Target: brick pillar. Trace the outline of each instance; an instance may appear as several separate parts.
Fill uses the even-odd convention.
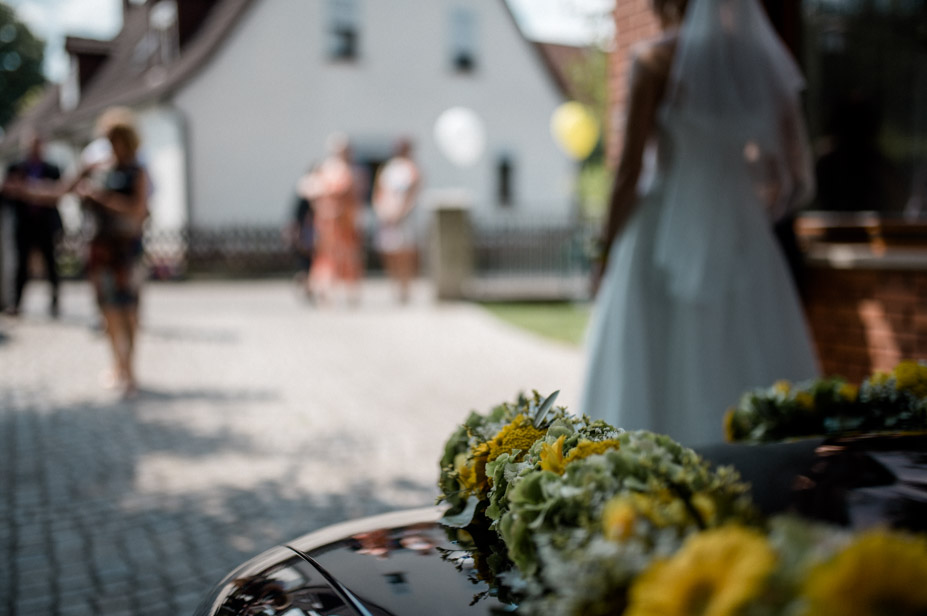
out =
[[[842,376],[853,382],[860,382],[874,371],[889,371],[902,359],[927,359],[927,271],[912,269],[903,270],[883,269],[837,269],[824,266],[811,266],[809,270],[809,291],[806,303],[809,322],[816,344],[823,374],[827,376]]]
[[[659,22],[651,10],[651,0],[616,0],[614,9],[615,31],[615,46],[610,56],[609,71],[609,123],[606,144],[606,152],[608,163],[612,168],[616,167],[623,143],[625,105],[631,58],[631,49],[635,44],[660,34]]]

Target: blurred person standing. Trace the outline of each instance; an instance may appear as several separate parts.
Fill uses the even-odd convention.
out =
[[[27,153],[24,159],[11,165],[7,170],[2,187],[2,199],[13,206],[15,218],[16,272],[13,302],[8,309],[9,314],[18,316],[25,288],[30,276],[30,259],[34,250],[40,253],[51,288],[50,313],[53,317],[59,316],[59,289],[60,277],[55,253],[63,230],[62,220],[57,207],[59,195],[53,191],[47,190],[48,186],[56,184],[61,178],[60,168],[44,159],[42,138],[36,134],[30,134],[27,138]]]
[[[652,5],[662,27],[662,35],[637,47],[631,66],[625,141],[613,189],[603,241],[605,267],[588,336],[587,372],[581,412],[626,429],[647,429],[666,434],[690,446],[723,440],[723,416],[746,389],[769,386],[778,379],[801,380],[817,376],[816,360],[797,293],[772,229],[774,220],[788,214],[809,198],[813,181],[811,158],[800,110],[802,76],[756,0],[655,0]],[[657,161],[648,185],[638,186],[645,160]]]
[[[352,155],[349,142],[345,136],[336,133],[330,137],[327,144],[330,155],[319,166],[317,180],[313,182],[312,190],[307,195],[314,208],[315,238],[315,249],[309,280],[313,295],[322,304],[330,303],[337,288],[344,287],[349,304],[356,305],[360,298],[360,284],[363,272],[361,236],[358,229],[358,220],[361,208],[359,183],[352,165]]]
[[[106,380],[121,388],[124,396],[131,397],[137,393],[134,359],[137,334],[140,289],[146,274],[142,259],[142,235],[143,225],[148,216],[148,202],[149,188],[147,174],[137,158],[140,138],[132,120],[125,111],[103,114],[100,123],[101,129],[111,146],[113,158],[100,184],[88,178],[78,183],[75,190],[82,199],[85,210],[95,221],[95,232],[90,244],[88,275],[93,286],[113,355],[114,365]]]
[[[312,165],[298,180],[291,220],[286,230],[286,240],[298,259],[299,270],[296,276],[299,284],[303,289],[307,298],[312,300],[312,291],[309,281],[309,274],[312,265],[315,240],[315,234],[314,211],[312,201],[317,195],[318,176],[316,165]]]
[[[373,193],[373,206],[378,222],[377,247],[381,254],[388,274],[398,285],[399,302],[408,303],[411,282],[416,273],[417,249],[414,221],[412,217],[421,183],[421,171],[412,158],[412,143],[407,139],[401,139],[396,145],[394,156],[383,165],[375,179]]]

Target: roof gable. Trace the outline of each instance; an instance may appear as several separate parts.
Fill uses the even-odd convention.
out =
[[[182,53],[164,56],[165,39],[151,24],[151,12],[158,3],[150,1],[140,5],[125,4],[123,28],[110,42],[68,36],[65,48],[77,62],[79,77],[75,85],[81,90],[76,105],[70,110],[63,109],[59,103],[62,86],[50,86],[38,104],[12,124],[0,144],[0,149],[6,149],[18,141],[18,136],[28,125],[41,125],[50,133],[68,133],[91,124],[105,108],[115,105],[133,105],[162,98],[189,78],[206,63],[254,0],[182,0],[177,3],[176,24],[176,43]]]

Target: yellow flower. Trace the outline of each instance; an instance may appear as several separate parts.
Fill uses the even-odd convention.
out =
[[[898,363],[893,371],[897,389],[910,391],[911,393],[920,398],[927,397],[927,367],[915,361],[909,360],[905,360]]]
[[[838,394],[844,399],[848,401],[854,401],[857,399],[859,391],[859,387],[855,385],[849,383],[845,383],[838,389]]]
[[[782,396],[787,396],[791,391],[791,383],[786,380],[780,380],[775,382],[773,386],[773,390],[777,393]]]
[[[624,616],[733,616],[763,591],[764,583],[776,564],[776,555],[764,535],[744,527],[730,526],[704,532],[691,537],[671,559],[656,561],[632,583],[629,593],[629,604]]]
[[[485,471],[489,449],[487,443],[480,443],[473,451],[470,457],[470,464],[463,466],[459,471],[459,481],[466,492],[479,495],[488,490],[488,480]]]
[[[698,513],[704,523],[710,526],[716,525],[718,515],[716,503],[712,497],[703,492],[698,492],[693,495],[691,501],[692,506]]]
[[[553,444],[543,443],[540,453],[540,469],[550,471],[562,475],[565,470],[565,464],[563,452],[563,447],[565,436],[560,436]]]
[[[454,468],[457,473],[460,473],[467,465],[467,455],[464,453],[458,453],[454,459]]]
[[[524,415],[518,415],[508,424],[501,429],[493,439],[488,442],[489,450],[487,462],[491,462],[503,454],[519,450],[520,454],[517,459],[523,458],[528,449],[538,440],[544,436],[546,431],[535,427],[530,419]]]
[[[874,530],[862,534],[831,560],[821,564],[811,571],[804,588],[804,595],[807,601],[806,615],[825,616],[852,614],[862,616],[890,615],[894,616],[923,615],[927,610],[927,539],[884,530]]]
[[[637,515],[637,511],[633,504],[623,497],[617,497],[610,500],[605,507],[602,514],[603,536],[612,541],[619,542],[628,539],[633,533]]]
[[[584,440],[579,442],[570,452],[566,459],[566,464],[595,455],[604,453],[607,451],[620,448],[620,442],[616,439],[606,439],[608,440],[596,441]]]
[[[570,463],[593,455],[600,454],[612,449],[620,449],[620,442],[615,439],[599,441],[582,440],[571,450],[567,456],[563,456],[563,447],[565,436],[561,436],[554,444],[543,444],[540,454],[540,468],[562,475]]]
[[[656,489],[646,492],[632,492],[619,495],[611,499],[606,505],[602,513],[603,534],[608,538],[617,541],[625,539],[633,532],[637,520],[642,519],[646,520],[654,526],[660,528],[671,526],[682,526],[692,522],[691,516],[683,501],[666,489]],[[699,510],[700,514],[714,515],[706,508],[705,512]]]
[[[801,407],[809,411],[814,409],[814,399],[813,395],[808,392],[804,391],[800,391],[795,394],[795,402]]]
[[[876,386],[883,386],[887,385],[890,380],[892,375],[888,373],[879,371],[874,373],[869,380],[871,385]]]
[[[536,428],[533,424],[525,415],[520,414],[507,424],[490,440],[480,444],[475,447],[470,457],[470,464],[462,469],[459,474],[459,480],[463,488],[468,492],[481,497],[488,491],[491,481],[486,474],[486,465],[503,454],[518,450],[520,453],[516,456],[515,461],[521,460],[529,448],[539,439],[544,436],[546,431]]]
[[[733,406],[726,411],[723,420],[723,429],[726,442],[732,443],[736,441],[736,435],[734,429],[734,422],[736,410]]]
[[[683,524],[688,520],[688,514],[682,501],[667,489],[653,489],[646,493],[633,493],[630,497],[637,511],[657,527],[664,527]]]

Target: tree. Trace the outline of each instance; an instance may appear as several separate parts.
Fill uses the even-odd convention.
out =
[[[566,67],[565,75],[570,84],[569,89],[577,100],[587,106],[599,124],[601,133],[595,150],[582,162],[578,179],[577,190],[581,214],[585,217],[596,219],[605,215],[612,181],[612,171],[606,163],[604,153],[605,133],[608,129],[608,52],[599,45],[590,45],[582,56]]]
[[[586,22],[588,32],[592,33],[593,39],[586,49],[584,54],[567,67],[566,74],[573,95],[590,109],[598,121],[601,132],[599,143],[590,156],[582,162],[577,188],[581,214],[585,217],[594,219],[603,218],[607,210],[614,170],[608,166],[605,155],[606,133],[610,128],[609,111],[609,58],[614,40],[614,23],[613,12],[616,0],[566,0],[567,8]]]
[[[21,104],[32,90],[42,87],[46,82],[42,70],[44,54],[44,41],[34,36],[27,26],[18,20],[13,9],[0,1],[0,127],[6,126],[21,110]]]

